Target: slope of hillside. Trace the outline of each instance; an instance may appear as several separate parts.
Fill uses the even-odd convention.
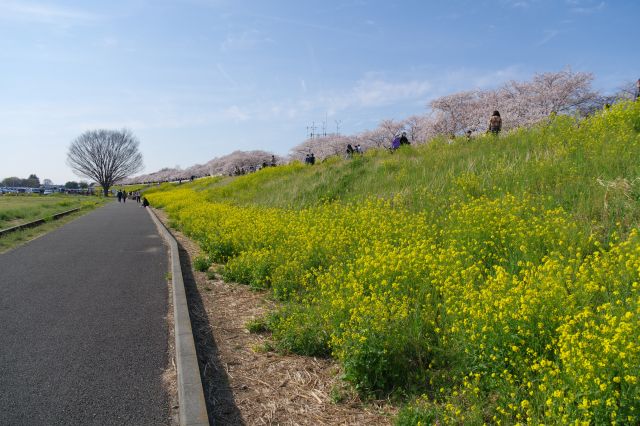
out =
[[[332,159],[311,167],[298,164],[266,169],[244,177],[205,179],[179,186],[166,185],[146,191],[151,203],[165,208],[174,224],[200,243],[210,262],[224,262],[224,278],[271,290],[276,298],[286,301],[285,308],[263,320],[279,349],[310,355],[330,355],[342,362],[345,378],[363,393],[420,396],[400,414],[399,423],[436,422],[567,422],[572,421],[637,423],[640,419],[640,293],[640,237],[637,232],[640,192],[640,103],[624,103],[581,122],[561,115],[530,129],[523,129],[498,138],[438,140],[424,146],[404,148],[396,152],[372,151],[354,159]]]

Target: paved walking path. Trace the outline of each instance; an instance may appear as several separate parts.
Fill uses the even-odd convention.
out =
[[[167,348],[167,251],[147,212],[130,200],[125,204],[113,202],[65,225],[44,236],[0,256],[0,425],[19,425],[64,424],[83,425],[159,425],[169,423],[169,399],[163,388],[161,376],[168,363]]]

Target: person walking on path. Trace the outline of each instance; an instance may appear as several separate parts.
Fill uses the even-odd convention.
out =
[[[490,132],[495,135],[498,135],[501,130],[502,125],[502,121],[500,115],[500,113],[496,110],[495,110],[489,120],[488,127],[488,132]]]
[[[124,191],[123,189],[122,194],[123,203],[126,203],[126,200],[128,195],[125,189]]]
[[[118,202],[121,202],[122,200],[122,198],[123,194],[121,190],[118,190],[117,194]]]

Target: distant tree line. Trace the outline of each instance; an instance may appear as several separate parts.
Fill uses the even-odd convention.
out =
[[[89,186],[88,182],[84,181],[76,182],[78,181],[69,181],[65,183],[64,187],[67,189],[85,189],[89,188]]]
[[[10,177],[5,178],[0,182],[0,186],[7,187],[15,187],[38,188],[41,186],[40,180],[37,175],[31,174],[28,178]]]
[[[206,176],[225,175],[240,175],[253,172],[263,168],[286,163],[287,159],[269,152],[260,150],[246,151],[240,151],[239,150],[224,156],[215,158],[204,164],[199,164],[183,169],[177,166],[173,168],[164,168],[156,172],[151,173],[138,176],[124,180],[124,184],[164,182],[187,180]]]
[[[41,182],[36,174],[30,174],[28,178],[10,177],[3,178],[0,182],[0,186],[5,187],[11,187],[34,188],[39,188],[43,186],[53,186],[54,184],[51,179],[45,179]],[[89,186],[87,182],[81,182],[85,188]]]

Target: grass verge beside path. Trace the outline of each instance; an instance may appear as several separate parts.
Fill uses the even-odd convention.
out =
[[[59,195],[45,198],[34,196],[6,196],[0,197],[0,230],[41,218],[46,218],[58,213],[76,208],[82,209],[56,220],[51,220],[42,225],[22,230],[16,231],[0,237],[0,253],[3,253],[15,247],[34,239],[51,231],[75,219],[104,204],[108,200],[96,197],[83,197]]]
[[[91,204],[101,199],[97,197],[72,196],[61,194],[44,196],[36,195],[8,195],[0,196],[0,229],[4,229],[58,213],[80,207],[87,203]]]

